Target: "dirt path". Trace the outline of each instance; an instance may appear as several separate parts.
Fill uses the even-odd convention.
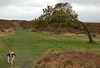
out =
[[[22,64],[21,68],[26,68],[30,63],[31,65],[31,61],[25,61],[23,65]],[[32,68],[30,65],[28,68]]]
[[[14,22],[13,24],[16,28],[16,30],[21,30],[22,29],[19,24],[20,23]]]

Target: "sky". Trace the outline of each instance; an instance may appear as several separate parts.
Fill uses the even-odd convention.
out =
[[[16,20],[32,20],[39,17],[42,13],[43,15],[43,9],[47,7],[47,5],[53,6],[54,8],[55,4],[56,4],[60,2],[64,3],[67,2],[71,4],[73,8],[72,9],[77,13],[78,13],[79,16],[78,17],[79,20],[85,22],[100,22],[100,0],[0,0],[0,19]]]

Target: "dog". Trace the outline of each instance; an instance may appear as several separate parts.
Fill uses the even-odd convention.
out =
[[[16,56],[14,52],[10,51],[7,55],[7,59],[8,63],[11,63],[9,64],[13,65],[14,57]]]

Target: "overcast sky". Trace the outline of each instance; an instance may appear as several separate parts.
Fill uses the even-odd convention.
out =
[[[100,22],[100,0],[0,0],[0,19],[4,19],[15,20],[33,20],[35,18],[39,17],[42,13],[42,9],[47,7],[47,5],[50,5],[54,7],[55,4],[61,2],[67,2],[71,3],[72,6],[76,13],[78,13],[79,17],[78,15],[78,19],[84,22]]]

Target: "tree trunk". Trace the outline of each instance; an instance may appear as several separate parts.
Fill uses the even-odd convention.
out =
[[[92,36],[86,25],[82,22],[80,22],[84,27],[86,31],[89,38],[89,42],[91,43],[94,42],[92,38]]]

